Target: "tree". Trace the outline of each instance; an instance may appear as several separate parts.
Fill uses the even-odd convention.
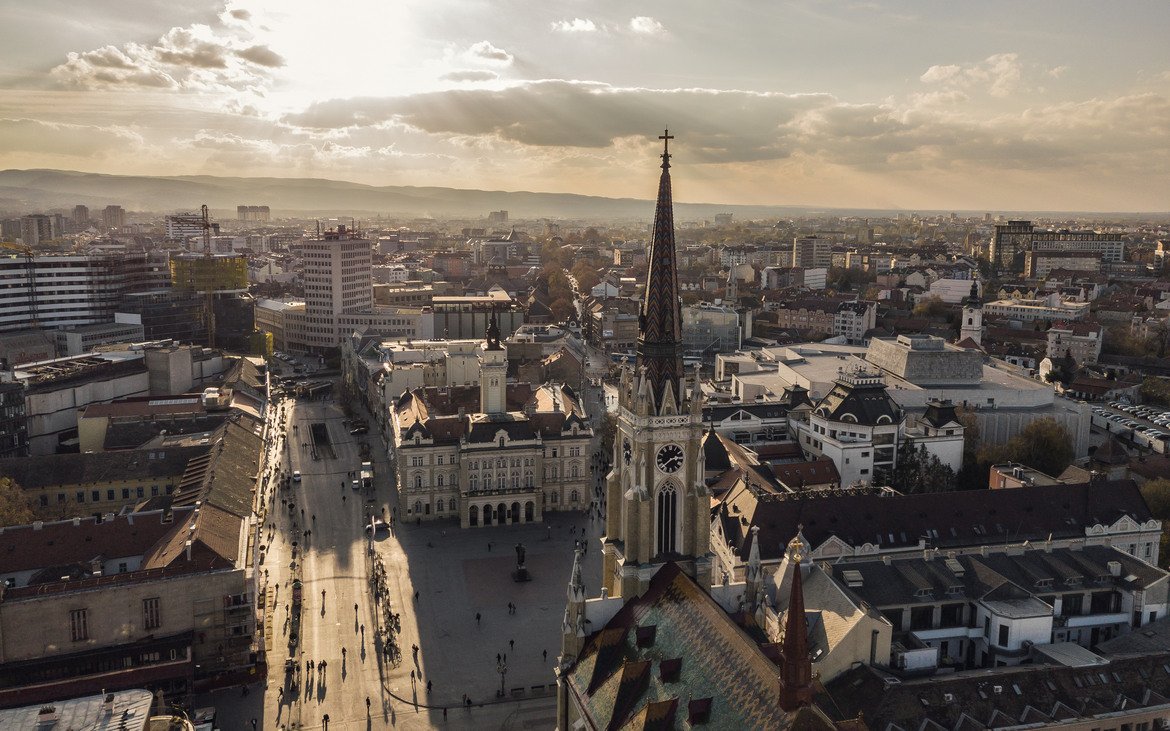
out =
[[[1144,379],[1140,388],[1140,392],[1144,402],[1155,403],[1161,406],[1170,406],[1170,379],[1151,376],[1149,376]]]
[[[31,506],[31,502],[20,487],[9,477],[1,477],[0,482],[0,526],[22,525],[31,523],[35,516]]]
[[[550,306],[554,320],[561,322],[569,319],[576,314],[576,310],[570,298],[561,297],[553,301]]]
[[[1058,476],[1073,461],[1074,451],[1070,434],[1061,424],[1050,418],[1042,418],[1030,423],[1007,443],[1007,454],[1012,461],[1019,462],[1052,476]]]
[[[1170,479],[1160,478],[1147,481],[1141,486],[1140,490],[1154,518],[1158,519],[1163,521],[1163,529],[1160,541],[1160,549],[1159,554],[1162,558],[1161,565],[1166,566],[1168,556],[1167,549],[1170,544]]]
[[[586,294],[601,281],[596,267],[591,262],[582,259],[576,262],[571,271],[572,275],[576,279],[579,290],[582,295]]]
[[[941,317],[948,311],[948,307],[939,296],[933,295],[920,299],[913,309],[913,314],[922,317]]]
[[[899,449],[897,463],[891,478],[891,486],[905,494],[949,491],[957,488],[956,475],[951,466],[942,464],[938,457],[928,452],[925,445],[921,443],[916,450],[911,442],[907,442]]]

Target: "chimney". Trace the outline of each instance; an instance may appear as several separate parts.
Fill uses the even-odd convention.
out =
[[[133,526],[134,522],[134,516],[133,512],[130,512],[126,514],[126,516],[128,525]]]
[[[187,540],[185,543],[185,552],[187,561],[192,561],[192,546],[193,544],[191,540]]]
[[[79,527],[80,525],[80,517],[73,517],[72,522],[75,527]]]
[[[1107,566],[1111,576],[1116,577],[1121,577],[1122,564],[1117,561],[1108,561]]]

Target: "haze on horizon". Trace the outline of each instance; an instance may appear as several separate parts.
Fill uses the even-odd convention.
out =
[[[661,128],[672,128],[678,200],[734,204],[898,209],[1164,211],[1170,198],[1170,52],[1161,36],[1170,23],[1170,5],[1156,1],[1113,4],[1051,0],[1022,4],[998,0],[976,3],[733,0],[713,6],[708,3],[467,0],[204,1],[124,0],[118,3],[0,0],[8,31],[0,68],[0,167],[65,169],[117,174],[320,177],[374,184],[541,191],[642,198],[653,196],[646,169],[656,163]]]

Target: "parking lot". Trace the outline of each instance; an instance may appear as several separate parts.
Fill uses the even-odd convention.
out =
[[[1094,407],[1092,421],[1093,427],[1114,435],[1125,441],[1130,441],[1138,447],[1147,448],[1156,453],[1163,454],[1170,452],[1170,410],[1148,405],[1131,405],[1118,402],[1112,402]]]

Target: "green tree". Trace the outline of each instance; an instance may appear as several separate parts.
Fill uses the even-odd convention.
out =
[[[1163,521],[1163,528],[1161,537],[1159,554],[1162,558],[1161,564],[1166,567],[1169,557],[1166,551],[1170,545],[1170,479],[1160,478],[1145,482],[1140,489],[1153,517]]]
[[[31,502],[20,487],[11,477],[1,477],[0,482],[0,526],[21,525],[31,523],[35,517],[32,509]]]
[[[946,314],[949,308],[945,302],[938,296],[932,295],[920,299],[914,307],[912,311],[914,315],[922,317],[941,317]]]
[[[1064,426],[1049,417],[1032,421],[1007,443],[1007,454],[1010,459],[1034,468],[1048,475],[1057,476],[1073,461],[1074,453],[1071,436]]]
[[[942,464],[936,455],[929,453],[924,444],[915,449],[911,443],[907,442],[899,449],[897,465],[891,478],[891,486],[905,494],[950,491],[957,487],[956,474],[950,466]]]
[[[1150,402],[1163,406],[1170,406],[1170,379],[1152,376],[1148,376],[1143,380],[1140,390],[1143,401]]]

